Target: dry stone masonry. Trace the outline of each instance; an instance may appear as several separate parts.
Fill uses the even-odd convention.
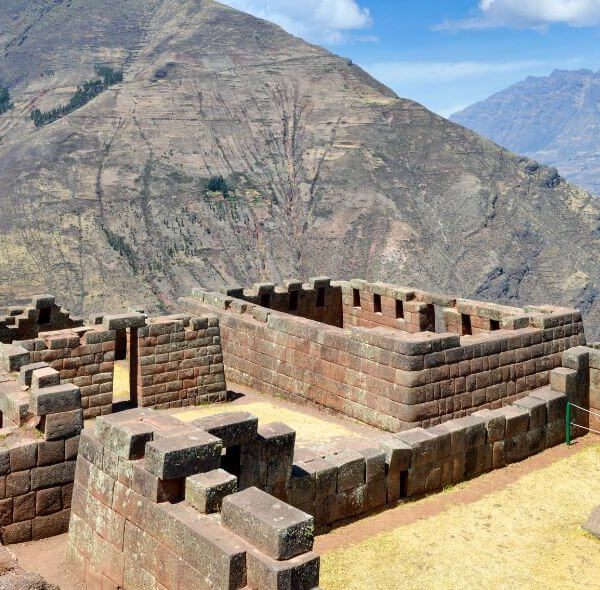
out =
[[[74,384],[80,388],[85,419],[111,413],[113,409],[114,364],[120,349],[128,351],[130,370],[130,386],[132,393],[132,404],[144,407],[171,408],[225,400],[226,392],[218,317],[198,317],[191,320],[189,315],[179,315],[148,319],[141,313],[94,316],[92,325],[40,333],[34,338],[23,340],[13,340],[11,344],[0,345],[0,358],[11,359],[7,370],[15,371],[24,363],[46,363],[60,373],[61,382]]]
[[[57,330],[82,326],[84,322],[82,318],[72,317],[70,313],[56,304],[54,296],[50,295],[41,295],[33,298],[29,305],[21,306],[14,305],[2,311],[4,315],[0,315],[0,342],[9,343],[15,340],[34,338],[41,331]]]
[[[0,408],[2,419],[0,435],[0,535],[2,543],[7,544],[40,539],[68,531],[71,499],[80,432],[84,426],[80,389],[74,384],[60,383],[60,373],[44,363],[24,364],[20,367],[18,378],[6,371],[10,366],[6,360],[0,366]]]
[[[326,291],[333,308],[340,316],[326,324],[313,319],[316,307],[305,307],[306,318],[252,303],[265,288],[258,284],[249,292],[239,289],[227,291],[244,298],[198,290],[193,297],[180,299],[180,306],[191,314],[215,314],[220,318],[226,373],[230,380],[270,393],[313,402],[382,429],[396,432],[417,426],[428,427],[484,409],[497,409],[527,395],[528,391],[548,385],[551,370],[560,366],[562,353],[571,347],[586,344],[581,316],[578,310],[545,306],[522,309],[450,298],[383,284],[353,281],[336,283]],[[315,284],[327,290],[328,278],[312,279],[304,288],[311,293]]]
[[[548,306],[517,308],[459,299],[391,285],[361,281],[335,282],[320,276],[306,282],[288,281],[281,288],[268,283],[216,293],[200,289],[180,302],[181,314],[149,319],[143,312],[93,316],[87,326],[61,311],[50,296],[35,298],[29,311],[15,311],[3,325],[11,328],[0,347],[0,534],[3,545],[69,532],[67,563],[71,573],[90,589],[157,590],[219,589],[310,590],[319,586],[319,557],[313,550],[314,536],[344,522],[516,462],[564,441],[566,403],[600,412],[600,348],[587,347],[579,311]],[[246,411],[226,411],[182,422],[173,412],[178,408],[227,400],[227,382],[321,406],[378,428],[369,437],[357,436],[340,443],[297,443],[295,430],[280,422],[265,424]],[[125,405],[112,399],[115,363],[128,363],[130,398]],[[575,408],[577,424],[600,429],[597,417]],[[593,515],[588,528],[598,528]]]
[[[155,588],[290,590],[310,590],[318,586],[319,558],[313,551],[314,518],[253,486],[236,493],[236,477],[220,468],[221,463],[232,465],[231,458],[221,454],[224,447],[258,447],[265,464],[275,464],[282,452],[269,431],[266,439],[257,432],[255,420],[248,436],[247,416],[231,419],[226,426],[223,417],[216,417],[215,427],[224,437],[218,438],[196,424],[186,424],[167,414],[142,408],[97,418],[94,430],[83,430],[75,480],[67,559],[69,569],[90,588],[150,589]],[[243,467],[238,453],[238,473],[255,466]],[[266,487],[269,476],[267,469],[261,486]],[[282,475],[276,468],[271,481]],[[293,448],[289,448],[289,475]],[[213,513],[222,503],[222,515]]]

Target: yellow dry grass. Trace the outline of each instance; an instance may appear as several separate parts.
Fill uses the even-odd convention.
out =
[[[464,589],[600,589],[600,541],[580,528],[594,507],[600,503],[600,444],[580,451],[547,467],[527,475],[503,489],[492,493],[473,503],[458,505],[436,515],[376,536],[350,548],[336,550],[322,557],[321,585],[325,590]],[[403,505],[394,510],[411,510],[411,505]]]
[[[321,419],[316,416],[266,402],[256,402],[212,405],[196,407],[190,410],[186,410],[176,413],[176,417],[184,421],[189,421],[206,416],[224,412],[245,411],[257,416],[261,425],[277,421],[285,423],[296,431],[296,440],[302,444],[328,441],[347,436],[356,436],[353,432],[336,423]]]

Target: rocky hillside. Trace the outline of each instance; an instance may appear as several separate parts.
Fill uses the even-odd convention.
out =
[[[210,286],[323,274],[339,277],[363,276],[500,301],[574,303],[585,308],[591,322],[600,326],[600,269],[595,258],[600,244],[600,202],[563,181],[552,170],[537,166],[393,93],[350,62],[289,35],[276,26],[208,0],[4,0],[0,5],[0,84],[9,89],[12,106],[0,119],[0,303],[41,291],[53,292],[75,311],[89,311],[145,302],[153,309],[170,306],[175,298],[198,284]],[[122,82],[84,84],[99,79],[99,65],[124,74]],[[51,123],[53,109],[63,114]]]
[[[585,188],[595,194],[600,196],[600,72],[595,73],[589,70],[568,71],[556,70],[548,77],[530,77],[452,116],[452,120],[478,132],[512,151],[524,154],[547,165],[555,166],[568,180]]]

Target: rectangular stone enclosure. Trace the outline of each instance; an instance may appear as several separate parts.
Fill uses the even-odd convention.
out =
[[[269,393],[313,402],[382,429],[397,432],[416,427],[428,427],[484,409],[497,409],[526,396],[529,391],[548,385],[551,370],[560,366],[562,353],[572,347],[586,344],[581,314],[575,309],[550,306],[512,307],[439,295],[392,285],[358,280],[334,282],[321,276],[308,282],[288,281],[281,288],[271,284],[259,284],[250,289],[231,289],[219,294],[198,288],[193,296],[180,299],[179,308],[193,314],[219,316],[226,376],[229,380]]]

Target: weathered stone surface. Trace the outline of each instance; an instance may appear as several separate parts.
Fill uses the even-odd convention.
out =
[[[31,375],[31,388],[34,390],[45,387],[56,386],[60,384],[60,373],[51,367],[45,367],[34,369]]]
[[[225,447],[235,446],[249,442],[256,436],[258,425],[258,418],[247,412],[231,412],[207,416],[193,421],[192,425],[205,431],[222,440]]]
[[[160,439],[146,444],[145,463],[148,470],[159,478],[164,480],[182,478],[199,473],[212,470],[218,467],[220,460],[222,445],[220,439],[200,430],[196,432]]]
[[[365,483],[365,457],[356,451],[346,450],[339,453],[328,455],[327,460],[333,464],[337,469],[337,491],[340,492],[355,488]]]
[[[152,424],[143,422],[141,417],[151,414],[152,410],[137,409],[108,416],[97,417],[95,424],[96,435],[99,442],[112,452],[126,459],[137,459],[144,456],[146,443],[153,440],[153,434],[156,428]]]
[[[313,552],[309,552],[285,561],[275,560],[256,550],[250,550],[247,554],[247,580],[250,587],[265,590],[314,590],[318,585],[319,579],[320,559],[318,555]]]
[[[46,441],[52,441],[60,439],[64,439],[76,436],[80,433],[83,427],[83,410],[78,409],[70,411],[49,414],[44,417],[43,422],[43,427],[44,437]]]
[[[314,533],[314,521],[313,517],[280,501],[266,493],[256,488],[250,488],[239,493],[228,496],[223,500],[222,511],[222,522],[224,526],[245,539],[266,555],[277,560],[286,560],[312,550]]]
[[[30,353],[25,349],[16,345],[2,344],[0,342],[0,369],[8,372],[19,371],[22,366],[30,363]]]
[[[29,386],[31,385],[32,375],[34,370],[49,367],[48,363],[44,362],[36,362],[27,364],[20,367],[19,380],[23,385]]]
[[[146,325],[145,315],[138,313],[128,313],[126,314],[122,314],[104,315],[102,323],[103,327],[108,330],[115,330],[131,328],[140,328]]]
[[[221,469],[217,469],[210,471],[194,475],[186,478],[185,483],[185,498],[188,503],[202,513],[208,514],[220,511],[223,498],[238,491],[237,482],[237,478],[229,473]]]
[[[43,389],[31,389],[30,394],[30,411],[37,416],[44,416],[50,414],[71,411],[81,408],[81,397],[80,388],[75,385],[67,383],[57,385],[44,387]]]

